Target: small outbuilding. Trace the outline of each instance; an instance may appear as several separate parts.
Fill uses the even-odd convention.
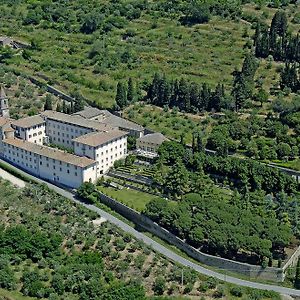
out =
[[[155,158],[157,155],[157,151],[159,147],[163,142],[168,141],[170,140],[161,133],[151,133],[153,134],[148,134],[142,137],[138,138],[136,142],[137,154],[146,158]]]

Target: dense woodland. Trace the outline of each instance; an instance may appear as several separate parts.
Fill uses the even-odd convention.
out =
[[[165,142],[159,149],[160,157],[156,166],[155,181],[171,199],[176,199],[180,202],[175,205],[165,200],[156,199],[147,204],[145,214],[190,243],[206,252],[253,263],[266,263],[267,257],[271,266],[273,257],[280,261],[285,257],[284,248],[290,244],[292,235],[299,237],[300,229],[297,220],[299,198],[297,193],[299,186],[293,178],[278,171],[252,161],[243,161],[239,159],[205,155],[202,146],[201,139],[197,139],[193,151],[176,142]],[[212,178],[215,182],[225,184],[234,191],[227,193],[214,187]],[[253,226],[253,222],[258,223]]]

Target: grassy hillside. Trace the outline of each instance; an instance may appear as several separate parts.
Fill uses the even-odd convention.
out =
[[[132,77],[141,88],[157,70],[173,77],[179,77],[184,76],[196,82],[206,82],[213,86],[220,82],[230,86],[232,79],[232,73],[235,68],[240,68],[243,57],[251,45],[249,39],[253,32],[251,28],[251,22],[245,20],[249,14],[269,23],[276,10],[271,8],[255,9],[255,5],[249,4],[242,7],[246,18],[236,20],[215,16],[207,23],[191,26],[182,25],[179,21],[178,13],[163,13],[155,4],[149,4],[148,8],[141,11],[140,16],[135,19],[120,17],[117,12],[106,13],[112,6],[111,2],[101,0],[99,6],[93,6],[94,1],[87,1],[83,6],[82,11],[86,10],[88,15],[87,7],[97,8],[103,19],[103,26],[91,34],[81,33],[76,18],[83,18],[80,9],[80,1],[74,2],[68,6],[60,4],[62,12],[60,17],[56,22],[50,21],[45,17],[36,24],[32,23],[28,24],[28,16],[32,11],[36,11],[35,6],[26,4],[12,5],[0,4],[2,25],[1,33],[29,42],[34,41],[36,48],[28,52],[25,58],[19,55],[7,60],[12,67],[25,73],[46,78],[50,82],[68,92],[78,88],[85,97],[104,107],[111,107],[114,101],[115,89],[117,81]],[[265,86],[269,87],[277,81],[278,77],[275,72],[276,64],[272,63],[270,68],[266,69],[264,62],[260,68],[257,76],[263,78]],[[290,4],[286,9],[291,20],[299,10]],[[75,17],[64,21],[64,12],[65,6],[70,10]],[[300,29],[298,25],[293,24],[292,30],[296,32]],[[2,1],[3,4],[11,1]]]

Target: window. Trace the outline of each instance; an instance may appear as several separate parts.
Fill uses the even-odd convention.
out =
[[[67,171],[68,175],[70,172],[68,169]]]
[[[53,165],[53,169],[55,169],[55,165]]]
[[[76,175],[74,176],[77,176],[77,172],[73,173]]]

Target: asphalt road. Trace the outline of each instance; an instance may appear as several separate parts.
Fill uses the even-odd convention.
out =
[[[72,193],[45,181],[30,175],[16,168],[20,172],[33,179],[38,182],[46,184],[49,188],[72,201],[84,206],[88,209],[97,213],[102,217],[129,233],[136,237],[137,239],[141,240],[146,244],[150,246],[156,251],[160,253],[171,260],[180,264],[184,266],[189,267],[202,274],[220,279],[221,280],[241,286],[253,288],[258,289],[269,290],[277,292],[281,294],[296,296],[300,296],[300,290],[273,285],[260,283],[249,281],[243,280],[230,276],[219,273],[203,267],[184,258],[153,240],[147,236],[110,214],[95,206],[83,203],[76,199]],[[11,165],[0,159],[1,162],[8,165],[12,167]]]

